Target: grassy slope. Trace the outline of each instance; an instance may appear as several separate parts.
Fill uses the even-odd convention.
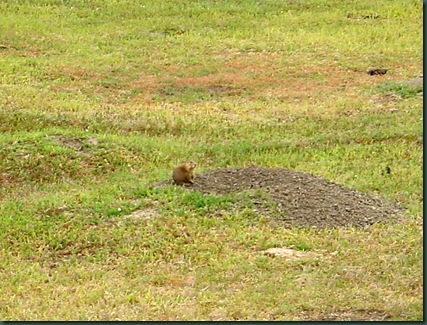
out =
[[[30,320],[41,319],[217,319],[312,319],[345,312],[355,317],[383,313],[396,320],[422,320],[422,98],[400,83],[422,72],[422,4],[418,1],[230,1],[183,2],[179,1],[43,1],[1,2],[0,97],[0,259],[0,319]],[[377,193],[408,208],[406,224],[374,226],[363,230],[345,229],[323,230],[281,229],[247,209],[230,211],[227,197],[202,198],[175,188],[159,191],[146,189],[149,183],[167,178],[173,165],[188,158],[199,161],[200,170],[255,164],[306,171],[365,192]],[[322,253],[318,260],[288,262],[263,256],[260,250],[283,246]],[[365,71],[371,67],[389,67],[389,73],[384,77],[368,76]],[[123,218],[138,209],[154,218]],[[390,166],[393,173],[384,175],[385,166]],[[218,209],[222,217],[209,216]],[[378,12],[379,18],[364,18]]]

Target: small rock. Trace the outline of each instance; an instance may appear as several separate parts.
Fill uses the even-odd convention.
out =
[[[264,254],[268,256],[275,257],[280,257],[285,258],[288,260],[295,260],[306,257],[311,258],[318,257],[318,254],[311,252],[307,252],[299,251],[283,247],[281,248],[271,248],[264,251]]]

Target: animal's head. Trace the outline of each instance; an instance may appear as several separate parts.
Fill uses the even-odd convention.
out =
[[[186,163],[190,169],[191,170],[192,170],[198,165],[193,161],[187,161]]]

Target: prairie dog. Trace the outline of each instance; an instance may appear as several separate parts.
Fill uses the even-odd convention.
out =
[[[196,163],[192,161],[188,161],[174,168],[172,176],[174,183],[178,185],[183,185],[184,183],[188,183],[193,184],[194,179],[195,177],[194,170],[196,166]]]

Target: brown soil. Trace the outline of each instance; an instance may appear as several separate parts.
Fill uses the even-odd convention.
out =
[[[272,169],[253,166],[246,168],[237,168],[219,169],[197,174],[194,184],[186,187],[189,189],[207,194],[222,194],[247,193],[257,213],[268,216],[287,226],[302,227],[317,227],[321,228],[343,226],[362,227],[376,223],[380,223],[395,220],[404,213],[400,208],[379,198],[368,195],[345,187],[322,178],[306,173],[278,168]],[[167,183],[162,181],[158,185]]]

